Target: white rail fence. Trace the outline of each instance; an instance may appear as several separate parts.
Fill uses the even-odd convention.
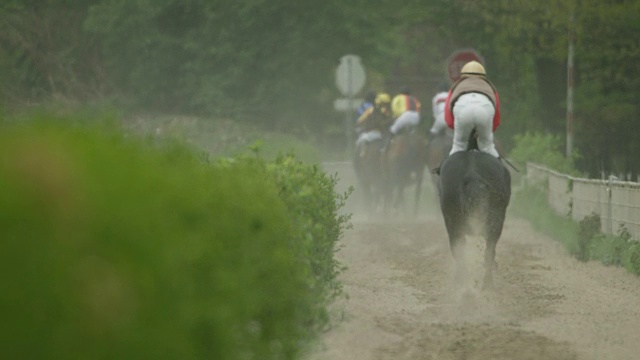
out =
[[[601,231],[606,234],[617,234],[620,226],[624,226],[634,240],[640,240],[640,183],[622,181],[618,181],[613,178],[606,180],[598,180],[577,178],[551,170],[543,166],[527,162],[527,171],[525,181],[529,184],[537,184],[543,186],[546,191],[548,204],[559,214],[569,216],[576,221],[580,221],[586,216],[596,213],[601,217]]]

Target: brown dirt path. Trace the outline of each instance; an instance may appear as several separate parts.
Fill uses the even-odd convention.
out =
[[[454,264],[449,252],[445,228],[439,213],[432,208],[413,221],[401,222],[368,221],[356,216],[353,229],[346,232],[338,258],[349,268],[341,276],[348,298],[339,300],[332,307],[333,313],[344,319],[327,332],[307,360],[417,360],[544,359],[615,360],[640,359],[640,279],[620,268],[606,267],[598,263],[581,263],[566,253],[560,244],[534,231],[527,222],[508,216],[503,235],[497,247],[497,260],[499,267],[495,275],[495,290],[483,292],[479,290],[483,244],[480,238],[470,238],[467,245],[469,252],[467,262],[473,274],[466,285],[456,284],[453,279]]]

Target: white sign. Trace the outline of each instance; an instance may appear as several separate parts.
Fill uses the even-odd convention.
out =
[[[339,98],[341,99],[336,99],[334,102],[334,106],[335,110],[340,111],[358,110],[359,106],[364,102],[364,99],[359,99]]]
[[[359,55],[345,55],[340,60],[340,64],[336,71],[336,84],[341,93],[345,96],[352,97],[362,90],[366,80],[365,71],[361,63]]]

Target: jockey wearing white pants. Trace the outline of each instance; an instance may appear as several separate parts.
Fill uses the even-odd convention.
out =
[[[410,110],[402,113],[395,121],[390,128],[390,132],[393,134],[397,134],[402,128],[409,127],[417,126],[420,121],[420,114],[416,111]]]
[[[443,132],[443,130],[447,129],[448,127],[445,121],[445,105],[448,95],[448,91],[441,91],[436,94],[432,100],[432,113],[433,111],[434,122],[429,132],[433,135],[437,135]]]
[[[487,79],[484,67],[476,61],[471,61],[463,66],[460,79],[454,84],[449,92],[445,105],[445,120],[448,126],[454,130],[454,136],[452,149],[450,155],[467,149],[469,137],[475,127],[477,134],[477,141],[479,150],[498,158],[500,157],[493,142],[493,133],[500,124],[500,105],[497,91],[491,82]]]
[[[495,157],[499,157],[493,141],[493,133],[492,128],[495,111],[494,105],[485,95],[478,93],[466,93],[459,97],[453,107],[454,125],[454,130],[453,146],[450,154],[457,152],[466,150],[471,132],[475,128],[478,136],[477,141],[479,150],[490,154]]]

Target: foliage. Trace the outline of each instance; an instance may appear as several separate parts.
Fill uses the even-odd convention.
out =
[[[640,275],[640,261],[638,249],[640,242],[632,240],[629,233],[624,226],[620,226],[616,235],[606,235],[599,232],[593,236],[591,240],[587,241],[587,246],[585,250],[583,261],[590,260],[598,260],[607,265],[621,266],[626,268],[630,272]]]
[[[437,84],[446,79],[446,59],[455,49],[474,48],[483,55],[488,73],[501,94],[503,124],[496,134],[506,150],[512,148],[517,134],[542,132],[563,138],[567,128],[567,57],[569,33],[575,34],[574,99],[574,148],[584,156],[573,163],[579,169],[599,178],[601,172],[630,172],[634,178],[640,170],[640,143],[633,138],[637,131],[640,106],[635,99],[640,91],[640,77],[637,68],[640,0],[548,0],[444,1],[409,1],[400,6],[392,0],[299,2],[288,1],[118,0],[6,0],[0,6],[0,99],[13,107],[52,98],[83,102],[98,99],[116,100],[120,108],[244,120],[270,129],[329,136],[330,129],[343,129],[341,115],[333,111],[332,102],[340,95],[335,88],[333,73],[340,57],[350,52],[362,56],[371,88],[393,92],[403,85],[411,85],[426,106]]]
[[[52,97],[78,101],[88,101],[102,96],[107,90],[109,83],[102,68],[98,45],[94,39],[83,32],[82,25],[86,15],[86,9],[99,1],[59,0],[39,1],[7,0],[0,3],[0,63],[7,66],[0,66],[0,94],[14,102],[30,102]]]
[[[584,261],[589,260],[590,256],[590,249],[592,245],[594,238],[600,233],[601,229],[601,220],[599,215],[595,213],[591,213],[593,214],[584,217],[580,222],[580,230],[578,236],[579,250],[576,256],[579,260]]]
[[[35,121],[4,121],[0,142],[0,265],[4,273],[13,275],[4,279],[0,304],[4,326],[0,327],[3,354],[13,358],[64,359],[73,358],[236,359],[241,358],[294,359],[321,324],[321,308],[338,285],[335,275],[338,267],[331,255],[346,217],[332,217],[342,200],[332,192],[333,180],[314,170],[306,170],[302,164],[231,161],[218,165],[207,162],[206,157],[175,141],[144,142],[132,136],[124,136],[112,126],[85,119],[55,118],[51,116]]]
[[[525,164],[528,162],[532,162],[544,165],[556,171],[574,175],[578,174],[573,164],[578,155],[574,152],[571,160],[563,156],[561,148],[562,143],[559,137],[554,135],[545,135],[537,133],[526,133],[515,137],[515,148],[511,151],[510,156],[512,159],[521,164]]]
[[[275,161],[268,166],[268,171],[274,179],[280,191],[280,196],[287,207],[291,221],[299,232],[295,237],[300,243],[298,245],[299,257],[305,259],[312,281],[309,285],[316,297],[324,302],[334,299],[341,291],[341,286],[337,278],[341,267],[334,257],[336,250],[336,242],[341,236],[348,223],[351,215],[338,213],[338,210],[343,207],[351,191],[343,194],[335,194],[334,189],[338,180],[336,176],[329,176],[317,165],[309,165],[296,160],[292,154],[278,156]],[[323,311],[324,307],[318,307]]]
[[[336,93],[332,78],[326,75],[333,71],[340,57],[349,51],[364,55],[375,50],[379,40],[376,34],[382,34],[385,22],[380,16],[352,18],[358,25],[351,24],[349,17],[357,14],[363,4],[359,2],[293,2],[285,0],[265,1],[238,1],[166,0],[150,3],[144,0],[127,1],[104,0],[91,8],[85,24],[88,31],[102,39],[106,51],[105,57],[120,86],[144,104],[175,112],[193,111],[257,121],[269,121],[270,125],[318,128],[318,122],[330,115],[332,98],[322,94]]]
[[[635,99],[640,91],[640,71],[636,65],[637,59],[640,54],[640,44],[636,41],[640,28],[638,20],[640,12],[640,1],[605,2],[589,0],[585,1],[578,14],[579,20],[578,54],[580,62],[579,83],[576,92],[578,109],[582,109],[576,128],[578,144],[584,150],[585,158],[579,165],[594,176],[599,176],[602,171],[615,173],[630,172],[636,176],[640,170],[640,159],[633,154],[640,152],[640,145],[634,136],[638,131],[638,122],[629,120],[640,117],[640,106]]]

